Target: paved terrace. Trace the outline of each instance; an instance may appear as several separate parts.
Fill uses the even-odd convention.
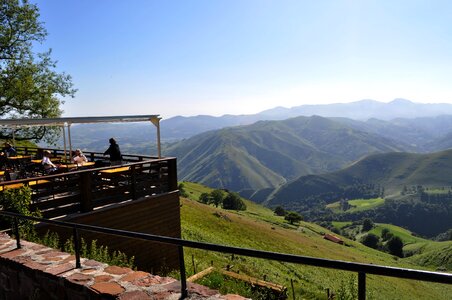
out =
[[[156,276],[146,272],[132,270],[128,268],[112,266],[92,260],[82,259],[82,269],[75,268],[75,256],[37,244],[21,240],[22,248],[17,250],[15,240],[11,239],[8,235],[3,233],[0,237],[0,279],[1,299],[44,299],[135,299],[174,300],[180,298],[180,282],[173,278]],[[237,295],[220,295],[218,291],[207,288],[198,284],[188,283],[188,299],[233,300],[246,299]]]

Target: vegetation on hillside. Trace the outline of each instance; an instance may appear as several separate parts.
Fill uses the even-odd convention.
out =
[[[302,221],[297,225],[292,225],[281,216],[277,216],[273,211],[251,202],[244,200],[247,206],[246,211],[229,211],[199,202],[199,196],[203,193],[209,193],[213,190],[202,185],[187,182],[183,183],[189,199],[182,199],[181,216],[183,238],[200,241],[210,242],[234,246],[310,256],[404,267],[415,268],[420,267],[403,259],[396,259],[391,255],[374,250],[347,238],[343,238],[347,246],[339,245],[323,239],[321,233],[330,233],[327,229],[314,224]],[[327,287],[338,295],[347,284],[341,279],[348,278],[350,273],[306,266],[282,263],[272,261],[191,249],[186,249],[186,264],[189,275],[200,271],[212,265],[220,268],[228,265],[235,271],[255,277],[282,284],[289,288],[289,297],[291,297],[290,279],[294,280],[295,293],[298,298],[315,299],[326,299]],[[396,295],[402,299],[422,299],[426,298],[447,299],[452,290],[448,286],[421,282],[414,283],[408,280],[402,280],[380,276],[371,276],[367,276],[368,290],[372,295],[374,299],[389,299]]]

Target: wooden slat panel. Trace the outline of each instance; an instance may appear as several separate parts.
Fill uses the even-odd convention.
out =
[[[70,204],[77,203],[79,202],[79,196],[77,195],[70,195],[72,196],[67,196],[59,198],[54,199],[50,199],[45,201],[34,203],[30,206],[32,210],[36,209],[43,210],[53,208]]]
[[[177,191],[172,193],[128,202],[119,205],[115,205],[88,213],[76,216],[72,216],[66,219],[68,221],[133,231],[176,237],[181,237],[180,218],[180,208],[179,197]],[[81,235],[86,239],[97,239],[97,244],[106,245],[111,249],[123,251],[130,256],[134,256],[139,269],[147,271],[156,270],[160,268],[177,268],[178,264],[178,254],[177,247],[156,243],[127,238],[122,238],[108,235],[83,232]],[[56,230],[63,233],[66,232],[66,236],[70,238],[70,232],[60,228]]]
[[[74,205],[70,205],[62,207],[55,208],[50,210],[42,211],[42,214],[44,218],[53,218],[62,216],[72,214],[78,213],[80,210],[80,205],[78,204],[72,204]]]

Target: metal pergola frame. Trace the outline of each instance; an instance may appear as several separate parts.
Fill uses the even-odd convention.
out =
[[[0,119],[0,126],[13,128],[13,143],[15,143],[15,136],[14,132],[16,127],[41,126],[60,126],[63,130],[64,147],[65,157],[66,155],[66,133],[65,129],[66,127],[68,136],[70,153],[72,153],[72,144],[70,130],[72,124],[104,123],[142,122],[150,122],[156,127],[157,133],[157,142],[158,158],[161,158],[160,124],[161,117],[158,115],[132,115],[130,116],[105,116],[83,117],[73,117],[51,118],[15,119]]]

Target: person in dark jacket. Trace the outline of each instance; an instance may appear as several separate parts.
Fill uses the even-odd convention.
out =
[[[122,157],[119,146],[116,142],[114,138],[110,138],[109,140],[110,144],[109,148],[104,152],[104,155],[108,155],[107,154],[110,156],[110,161],[112,166],[115,165],[121,165],[122,163]]]

